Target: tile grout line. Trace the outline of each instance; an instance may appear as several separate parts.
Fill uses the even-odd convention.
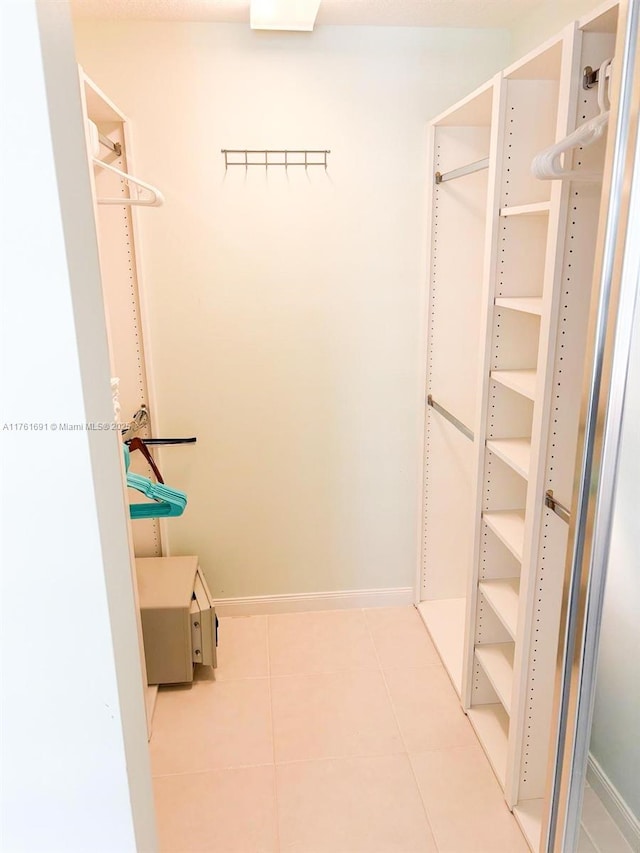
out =
[[[324,675],[338,674],[357,671],[364,672],[374,672],[381,668],[381,664],[378,660],[375,666],[351,666],[347,667],[326,669],[310,672],[306,670],[288,673],[267,675],[252,675],[225,677],[221,679],[215,679],[217,683],[236,683],[242,681],[254,681],[265,680],[269,678],[276,679],[283,679],[307,677],[314,677]],[[396,667],[387,667],[388,670],[399,671],[414,672],[419,670],[430,669],[443,669],[442,663],[433,663],[413,666],[405,665],[400,665]],[[194,688],[201,684],[206,684],[207,680],[194,680]]]
[[[271,669],[270,647],[269,634],[269,615],[266,613],[265,623],[267,667],[269,702],[272,743],[272,757],[275,812],[276,852],[280,853],[281,847],[280,841],[279,804],[277,774],[275,747],[275,733],[273,707],[272,680]]]
[[[385,672],[380,659],[366,611],[363,608],[364,617],[378,663],[387,695],[392,711],[393,716],[402,742],[416,788],[436,850],[440,849],[438,843],[429,815],[425,799],[422,794],[408,748],[396,711],[387,680]]]
[[[171,778],[182,776],[200,775],[207,774],[225,773],[231,771],[239,771],[260,768],[272,767],[272,763],[263,763],[261,764],[231,765],[216,767],[210,767],[193,770],[179,771],[171,773],[152,774],[152,780]]]
[[[287,766],[311,762],[339,761],[360,758],[376,758],[397,756],[405,754],[405,752],[384,752],[344,754],[331,755],[319,757],[291,759],[254,764],[237,764],[207,767],[194,770],[179,771],[171,773],[162,773],[152,774],[152,778],[157,779],[179,776],[223,772],[233,770],[242,770],[263,767],[271,767],[275,762],[275,766]],[[423,755],[435,753],[458,751],[476,751],[482,748],[478,745],[466,746],[424,748],[410,753],[406,749],[405,740],[401,738],[407,755]]]
[[[602,853],[600,845],[596,841],[594,837],[591,832],[587,828],[587,827],[581,819],[580,823],[580,827],[584,832],[587,838],[597,852],[598,853]]]
[[[312,671],[304,671],[289,673],[278,675],[272,675],[271,678],[275,680],[280,680],[298,678],[315,678],[319,676],[342,674],[354,672],[378,672],[379,665],[367,667],[359,666],[354,666],[337,669],[332,669]]]

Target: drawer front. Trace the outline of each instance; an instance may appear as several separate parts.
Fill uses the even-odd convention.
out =
[[[202,619],[199,604],[194,595],[191,605],[190,613],[192,663],[204,663],[202,647]]]
[[[191,682],[193,677],[192,646],[190,632],[189,615],[186,609],[171,608],[162,610],[155,609],[142,609],[141,617],[148,684],[169,684]]]
[[[217,662],[216,657],[216,622],[215,611],[204,579],[198,569],[194,584],[194,590],[191,611],[192,639],[193,661],[215,667]]]

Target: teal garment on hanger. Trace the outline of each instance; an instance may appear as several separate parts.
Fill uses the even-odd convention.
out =
[[[187,497],[185,493],[170,487],[165,484],[154,483],[148,478],[129,472],[130,460],[130,451],[126,444],[123,447],[128,488],[132,488],[152,499],[153,503],[138,503],[129,505],[131,519],[163,517],[176,517],[182,515],[187,504]]]

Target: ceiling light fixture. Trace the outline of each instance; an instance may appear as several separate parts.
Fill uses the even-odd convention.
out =
[[[299,31],[312,31],[314,26],[321,0],[251,0],[250,7],[250,24],[252,29]]]

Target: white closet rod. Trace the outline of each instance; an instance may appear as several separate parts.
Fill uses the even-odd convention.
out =
[[[98,158],[94,157],[92,162],[98,166],[114,173],[124,180],[132,189],[135,188],[136,194],[140,189],[150,193],[149,197],[143,198],[138,195],[128,198],[123,197],[117,198],[97,198],[97,204],[141,206],[152,206],[156,207],[161,206],[164,202],[164,198],[161,192],[155,187],[122,171],[114,166],[106,163]]]

